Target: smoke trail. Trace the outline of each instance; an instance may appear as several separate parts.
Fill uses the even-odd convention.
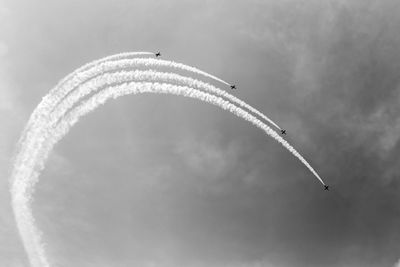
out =
[[[314,175],[323,185],[323,181],[311,166],[291,145],[272,129],[261,121],[246,111],[236,106],[230,102],[219,97],[208,93],[200,91],[191,87],[174,85],[166,83],[136,82],[127,83],[126,77],[118,77],[119,74],[127,74],[129,79],[130,73],[116,73],[111,75],[117,75],[115,78],[109,77],[109,81],[113,83],[123,83],[122,85],[110,86],[88,100],[84,103],[91,103],[93,105],[86,104],[89,107],[89,111],[82,113],[84,115],[94,109],[99,105],[102,104],[111,97],[116,98],[123,95],[129,94],[133,94],[137,92],[142,93],[146,92],[155,93],[166,93],[189,97],[196,98],[209,103],[220,107],[233,113],[237,116],[242,118],[252,123],[252,124],[265,131],[267,135],[271,136],[302,162]],[[78,111],[85,105],[83,104],[77,108]],[[100,82],[97,86],[105,86]],[[142,83],[144,88],[139,88]],[[71,113],[76,112],[79,114],[75,109]],[[66,120],[61,120],[60,123],[61,123]],[[79,119],[82,115],[78,115]],[[69,113],[66,117],[70,116]],[[135,89],[130,89],[131,87]]]
[[[134,80],[141,81],[155,81],[174,82],[191,87],[198,88],[217,95],[222,96],[235,103],[237,103],[241,106],[260,116],[272,124],[276,124],[263,114],[243,101],[233,96],[226,92],[206,83],[187,77],[185,77],[172,73],[155,72],[154,70],[144,71],[137,70],[133,71],[124,71],[113,73],[109,73],[98,75],[98,73],[104,73],[104,70],[114,70],[118,68],[135,65],[134,63],[125,61],[121,62],[109,62],[101,68],[95,68],[95,70],[89,70],[90,75],[82,75],[85,77],[91,77],[95,76],[96,77],[81,84],[67,96],[63,100],[56,108],[53,112],[46,116],[51,119],[55,117],[58,119],[81,98],[87,95],[97,88],[118,82],[122,82]],[[36,133],[36,135],[42,135],[38,126],[39,121],[31,126],[32,131],[28,133]],[[32,145],[26,144],[23,149],[32,150]],[[26,159],[21,159],[22,161],[26,161]]]
[[[174,68],[182,69],[191,72],[199,74],[203,76],[208,77],[229,86],[230,84],[223,80],[215,76],[208,73],[197,68],[185,65],[185,64],[169,61],[167,62],[171,62],[174,66]],[[99,62],[100,60],[104,62],[107,61],[122,59],[126,59],[137,55],[137,52],[125,52],[127,53],[122,53],[107,57],[104,58],[97,61]],[[155,53],[142,52],[142,53],[153,54]],[[157,60],[160,61],[164,61],[162,60]]]
[[[153,70],[144,71],[138,70],[132,71],[123,71],[111,73],[104,73],[104,72],[92,79],[79,85],[71,94],[67,96],[53,112],[57,114],[57,110],[66,110],[68,109],[81,98],[91,93],[96,87],[92,85],[96,84],[101,87],[107,85],[118,82],[126,82],[134,80],[137,81],[155,81],[171,83],[177,83],[180,85],[185,85],[189,87],[197,88],[216,95],[221,96],[238,105],[248,110],[264,119],[273,125],[280,129],[275,123],[262,113],[248,104],[232,95],[209,84],[189,77],[186,77],[173,73],[158,72]],[[115,70],[114,65],[110,70]],[[61,115],[53,115],[58,117]]]
[[[184,65],[184,64],[161,60],[157,60],[144,58],[128,59],[118,60],[118,59],[140,55],[152,54],[148,52],[137,52],[135,53],[123,53],[97,60],[87,64],[75,71],[59,82],[59,86],[52,89],[49,95],[45,96],[37,109],[33,113],[28,124],[30,126],[26,127],[18,146],[22,149],[31,147],[29,145],[21,146],[25,139],[28,140],[33,140],[34,135],[41,135],[37,123],[50,112],[61,99],[70,93],[80,84],[104,72],[124,68],[131,68],[137,66],[146,66],[173,67],[190,71],[194,70],[198,74],[203,74],[207,77],[215,77],[211,75],[195,68]],[[184,80],[180,79],[180,82],[188,83],[225,97],[256,114],[264,119],[279,129],[281,129],[278,125],[262,113],[249,105],[224,91],[208,84],[195,80]],[[175,77],[170,78],[172,79],[179,80],[178,75]],[[114,60],[117,59],[117,61],[108,62],[108,60]]]
[[[209,78],[213,79],[222,83],[226,85],[230,86],[230,84],[223,80],[215,76],[203,71],[193,67],[185,65],[181,63],[177,63],[172,61],[166,61],[169,63],[163,63],[170,66],[169,67],[180,69],[195,73]],[[152,60],[156,61],[158,60],[154,59]],[[160,61],[159,59],[158,61]]]
[[[212,93],[217,93],[224,96],[229,95],[229,94],[205,83],[193,79],[170,73],[163,73],[152,71],[144,71],[136,70],[129,72],[125,71],[113,73],[108,73],[101,75],[78,86],[78,88],[65,98],[53,112],[47,116],[47,124],[50,126],[56,123],[67,111],[69,109],[82,98],[98,88],[113,84],[114,83],[118,83],[135,80],[140,81],[150,80],[155,81],[179,82],[185,84],[190,87],[201,88]],[[22,164],[28,164],[34,160],[33,156],[42,142],[37,142],[30,146],[26,144],[25,149],[32,152],[25,153],[26,157],[21,159]],[[41,139],[40,140],[45,141],[45,134],[37,128],[38,135]],[[242,101],[240,104],[247,106],[247,104]],[[239,100],[231,96],[232,99]]]
[[[59,99],[65,96],[79,84],[95,76],[105,72],[125,68],[130,68],[139,66],[150,67],[165,67],[177,69],[186,71],[219,81],[228,85],[228,83],[210,74],[196,68],[185,65],[181,63],[177,63],[172,61],[168,61],[159,59],[145,58],[132,58],[134,59],[129,59],[109,60],[96,64],[91,68],[84,71],[78,73],[69,83],[64,86],[59,88],[58,93]]]
[[[42,100],[37,107],[32,113],[28,122],[21,135],[16,147],[17,147],[16,151],[20,151],[23,147],[22,144],[25,143],[25,140],[29,140],[35,135],[39,134],[41,133],[34,130],[38,128],[35,123],[45,116],[44,114],[48,114],[60,100],[64,96],[71,90],[87,78],[88,77],[82,77],[82,73],[86,70],[90,69],[94,66],[110,60],[118,60],[120,59],[146,55],[155,55],[151,52],[126,52],[105,57],[88,63],[77,69],[65,77],[54,87],[50,91]],[[16,161],[16,156],[14,156],[14,157]]]
[[[222,96],[248,109],[255,114],[261,117],[280,130],[282,129],[273,121],[262,113],[256,109],[252,107],[243,101],[226,92],[206,83],[195,80],[190,80],[183,81],[181,78],[179,82],[190,83],[197,87],[208,88],[207,90],[212,91],[217,94]],[[131,68],[136,66],[143,62],[142,58],[140,61],[136,60],[124,60],[107,62],[102,66],[96,67],[89,71],[90,74],[85,75],[88,79],[97,75],[101,74],[105,72],[118,70],[126,68]],[[150,67],[153,67],[153,65],[146,65]],[[172,79],[179,80],[177,77]]]
[[[269,127],[253,116],[229,102],[221,98],[189,87],[155,83],[132,82],[120,85],[109,87],[99,93],[86,101],[72,111],[54,128],[44,129],[47,133],[42,144],[37,150],[32,166],[16,166],[17,169],[21,167],[21,172],[16,174],[12,188],[13,202],[19,229],[22,236],[31,261],[32,266],[50,266],[47,261],[41,242],[40,235],[36,235],[37,231],[29,204],[35,184],[47,158],[53,147],[69,130],[79,119],[82,116],[93,110],[98,106],[105,103],[109,98],[116,98],[127,94],[148,93],[156,93],[171,94],[194,98],[201,100],[220,107],[250,122],[257,127],[261,129],[274,138],[284,146],[303,162],[316,176],[323,184],[323,182],[307,162],[291,146]],[[39,143],[43,140],[38,140]]]
[[[56,104],[79,84],[87,80],[96,73],[101,73],[107,69],[107,61],[140,55],[154,54],[149,52],[128,52],[106,57],[102,59],[94,61],[85,65],[72,73],[65,78],[44,97],[31,116],[27,126],[24,130],[22,136],[17,145],[18,149],[23,149],[21,144],[35,135],[41,134],[36,131],[39,127],[36,127],[36,122],[45,116],[44,114],[48,114],[49,110],[53,109]],[[208,73],[193,67],[171,61],[168,61],[156,59],[141,58],[139,59],[121,60],[119,68],[127,67],[131,67],[135,65],[140,65],[152,67],[154,66],[175,68],[195,73],[229,85],[228,83]],[[280,129],[276,124],[267,118],[266,119]],[[91,66],[98,66],[88,70]]]
[[[36,228],[30,207],[30,203],[35,185],[38,179],[38,175],[43,168],[48,155],[55,143],[63,137],[74,124],[78,121],[79,117],[91,111],[111,97],[115,98],[130,93],[165,93],[179,95],[198,99],[218,106],[233,113],[238,116],[244,118],[263,130],[269,135],[273,137],[302,161],[317,178],[323,183],[321,179],[308,163],[304,160],[298,152],[269,127],[247,112],[229,102],[219,97],[185,86],[180,86],[167,84],[136,82],[109,87],[86,101],[81,105],[77,107],[69,113],[53,127],[51,122],[58,121],[57,116],[62,116],[66,110],[60,110],[60,113],[55,112],[54,114],[45,113],[41,116],[39,121],[34,122],[37,128],[36,132],[42,133],[42,135],[34,135],[24,143],[22,148],[19,152],[13,172],[11,188],[13,207],[19,230],[26,250],[30,259],[32,266],[49,266],[41,241],[40,233]],[[109,85],[101,80],[96,80],[98,84],[88,82],[84,87],[85,88]],[[123,75],[131,74],[125,73],[115,74],[115,81],[123,81]],[[107,77],[109,77],[112,82],[112,75]],[[81,93],[82,89],[76,91]],[[29,143],[34,145],[29,147]],[[29,149],[24,149],[26,145]]]
[[[97,65],[99,66],[93,70],[96,72],[100,70],[108,67],[104,64],[108,61],[116,61],[140,55],[150,55],[155,54],[150,52],[126,52],[102,58],[103,59],[96,60],[84,65],[65,77],[51,90],[49,94],[44,97],[38,107],[31,116],[31,120],[35,120],[40,115],[42,108],[48,108],[50,103],[57,104],[59,100],[67,94],[77,85],[90,78],[91,72],[87,72],[85,71]],[[169,67],[183,70],[216,80],[229,86],[230,84],[223,80],[215,76],[196,68],[184,64],[171,61],[167,61],[158,59],[141,58],[136,61],[131,61],[131,67],[136,64],[139,65],[150,66]],[[122,64],[126,63],[129,61],[122,61]]]
[[[36,120],[40,113],[44,107],[48,106],[49,102],[53,102],[45,100],[52,100],[55,94],[59,93],[60,89],[66,82],[74,77],[79,76],[77,74],[89,69],[98,64],[108,61],[112,60],[116,60],[138,56],[145,55],[155,55],[151,52],[127,52],[125,53],[121,53],[105,57],[88,63],[82,66],[66,76],[61,80],[57,84],[42,100],[34,111],[31,115],[30,119],[27,125],[32,121]],[[24,136],[25,129],[22,136]]]

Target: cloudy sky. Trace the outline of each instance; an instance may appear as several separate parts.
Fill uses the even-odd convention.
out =
[[[400,7],[397,0],[324,0],[152,1],[0,0],[0,265],[15,267],[29,266],[15,226],[8,191],[8,180],[15,143],[35,106],[57,81],[76,68],[92,60],[115,53],[129,51],[161,51],[164,58],[196,66],[239,86],[232,93],[265,113],[288,131],[287,139],[306,157],[332,189],[328,193],[305,167],[281,146],[248,123],[215,107],[193,100],[169,96],[142,95],[124,97],[110,102],[81,120],[53,151],[36,189],[33,210],[38,225],[43,231],[50,259],[57,266],[82,266],[215,267],[368,266],[396,266],[400,256],[399,162],[400,158],[400,74]]]

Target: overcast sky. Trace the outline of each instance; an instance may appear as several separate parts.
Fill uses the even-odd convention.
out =
[[[109,266],[270,267],[345,267],[395,266],[400,256],[400,211],[399,206],[400,138],[400,7],[397,0],[332,0],[152,1],[0,0],[0,266],[24,267],[29,265],[17,232],[10,205],[8,178],[15,144],[30,114],[43,97],[59,80],[79,66],[100,57],[126,51],[161,51],[164,59],[170,59],[200,68],[237,85],[238,90],[230,92],[263,112],[288,131],[287,140],[306,157],[332,189],[328,193],[306,168],[280,145],[247,122],[215,107],[193,100],[170,96],[138,95],[113,100],[81,120],[55,148],[36,188],[33,210],[38,226],[43,232],[50,260],[57,266],[98,267]]]

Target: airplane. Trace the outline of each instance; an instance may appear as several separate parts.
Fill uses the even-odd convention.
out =
[[[329,190],[329,185],[324,185],[324,190],[330,191]]]
[[[230,85],[231,89],[236,89],[236,86],[234,85]]]
[[[156,53],[155,54],[156,58],[157,57],[161,56],[161,54],[162,53],[158,52]]]
[[[282,135],[286,135],[286,130],[282,129],[281,128],[281,133]]]

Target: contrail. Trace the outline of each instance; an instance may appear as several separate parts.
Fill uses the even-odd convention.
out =
[[[131,73],[115,73],[107,77],[111,83],[124,83],[121,85],[107,87],[99,93],[88,100],[84,103],[92,103],[92,107],[88,112],[94,109],[99,105],[102,104],[110,98],[116,98],[122,95],[148,92],[153,93],[166,93],[196,98],[221,107],[222,109],[227,110],[244,119],[250,122],[263,130],[270,136],[280,143],[304,164],[323,185],[324,182],[311,166],[291,145],[272,129],[267,125],[246,111],[236,106],[230,102],[219,97],[193,88],[193,87],[174,85],[167,83],[139,82],[129,82],[128,78],[122,76],[125,74],[130,78]],[[102,86],[109,85],[100,82],[97,86]],[[112,75],[117,75],[113,80]],[[142,83],[144,88],[139,88]],[[131,86],[134,90],[128,88]],[[65,120],[61,119],[60,123]],[[97,85],[89,85],[93,87]],[[84,116],[87,112],[83,112]],[[75,110],[70,112],[76,112]]]
[[[190,71],[195,70],[197,74],[203,74],[207,77],[215,77],[202,71],[186,65],[169,61],[144,58],[125,59],[128,57],[153,54],[149,52],[133,52],[131,53],[123,53],[103,58],[87,64],[75,71],[62,80],[56,87],[52,89],[48,95],[44,97],[42,101],[32,114],[28,124],[31,127],[26,127],[19,142],[18,147],[24,142],[24,138],[31,140],[34,135],[38,135],[42,134],[36,130],[41,129],[35,125],[40,119],[40,117],[46,116],[54,109],[57,104],[80,84],[102,73],[119,69],[130,68],[141,66],[145,66],[152,67],[156,66],[161,67],[173,67]],[[244,102],[222,90],[210,85],[196,80],[190,81],[186,80],[186,82],[192,83],[198,86],[202,86],[205,90],[210,91],[223,96],[236,103],[248,109],[273,125],[279,129],[281,129],[278,125],[262,113]],[[110,61],[107,60],[117,60],[108,62]],[[25,146],[25,148],[30,146]]]
[[[74,71],[66,76],[61,80],[58,82],[56,86],[51,89],[49,93],[45,96],[43,100],[45,100],[53,97],[55,93],[56,94],[59,93],[60,89],[67,81],[72,79],[75,76],[77,76],[77,74],[87,70],[93,67],[94,66],[107,61],[116,60],[133,57],[145,55],[154,55],[154,53],[150,52],[124,52],[126,53],[121,53],[101,58],[102,59],[95,60],[84,65]],[[35,120],[38,115],[38,112],[42,110],[40,109],[48,103],[44,101],[41,101],[37,107],[31,115],[31,120]],[[29,125],[29,121],[27,125]]]
[[[158,59],[144,58],[139,58],[120,60],[126,58],[141,55],[149,55],[155,53],[147,52],[128,52],[114,55],[97,60],[96,60],[85,65],[75,71],[59,82],[57,86],[52,89],[49,94],[44,97],[30,117],[28,124],[30,128],[26,127],[23,132],[22,136],[18,143],[17,147],[21,147],[21,144],[24,143],[25,138],[29,140],[31,136],[36,135],[41,133],[35,132],[35,122],[39,121],[39,118],[45,116],[44,114],[48,114],[49,110],[53,109],[57,103],[78,85],[92,76],[97,72],[98,73],[104,71],[108,68],[107,61],[112,60],[117,60],[117,66],[119,63],[119,68],[126,68],[134,66],[145,66],[152,67],[156,66],[161,67],[168,67],[182,70],[194,73],[210,78],[228,85],[228,83],[217,77],[208,73],[193,67],[171,61],[167,61]],[[271,122],[275,126],[280,129],[275,123],[264,115],[265,119]],[[97,65],[97,67],[90,69],[92,67]]]
[[[219,95],[228,96],[228,99],[238,101],[240,105],[244,105],[245,107],[249,107],[249,105],[221,90],[205,83],[196,80],[171,73],[165,73],[153,71],[144,71],[136,70],[134,71],[124,71],[113,73],[106,73],[79,85],[78,87],[59,104],[53,112],[46,116],[46,123],[50,126],[54,124],[76,103],[82,98],[97,89],[108,85],[135,80],[136,81],[144,81],[149,80],[153,81],[176,82],[187,86],[205,90],[205,91]],[[28,162],[33,160],[32,153],[38,149],[35,148],[41,144],[37,142],[30,145],[26,144],[23,149],[33,152],[25,153],[26,157],[24,158],[19,157],[21,164],[28,164]],[[37,128],[38,124],[36,122],[36,128],[37,136],[40,136],[41,140],[45,140],[44,133],[39,130],[42,128]]]
[[[120,69],[136,67],[140,66],[153,68],[154,67],[164,67],[182,70],[196,74],[219,81],[227,85],[230,84],[208,73],[193,67],[180,63],[158,59],[148,58],[134,58],[130,59],[122,58],[124,59],[112,60],[105,60],[93,65],[90,69],[88,68],[84,71],[80,72],[68,81],[69,83],[62,87],[62,89],[59,88],[58,93],[58,98],[61,98],[68,94],[75,86],[91,78],[104,72]]]
[[[97,88],[119,82],[125,82],[134,80],[139,81],[154,81],[173,82],[203,90],[226,98],[232,102],[236,103],[273,124],[276,124],[263,114],[243,101],[218,88],[206,83],[187,77],[172,73],[157,72],[153,70],[143,71],[139,70],[131,71],[123,71],[112,73],[105,73],[101,70],[114,70],[122,66],[127,67],[127,62],[108,62],[108,64],[100,68],[93,71],[91,75],[83,75],[86,77],[93,77],[93,75],[97,75],[97,76],[82,83],[73,89],[71,93],[65,97],[55,109],[48,112],[50,114],[45,117],[50,119],[55,117],[58,119],[80,99],[89,94]],[[26,138],[34,137],[33,132],[37,135],[42,135],[38,126],[39,120],[32,124],[31,129],[28,133],[30,135]],[[25,144],[23,149],[32,150],[31,145]],[[25,159],[18,158],[23,161],[27,161]],[[34,140],[34,138],[30,138],[30,140]],[[100,75],[98,75],[99,73],[104,73]]]
[[[215,80],[229,86],[231,84],[217,77],[199,69],[194,67],[188,66],[184,64],[180,63],[172,62],[175,68],[183,69],[187,71],[199,74]],[[129,58],[133,56],[136,56],[135,52],[129,52],[125,53],[121,53],[116,55],[103,58],[103,61],[108,61],[120,59],[124,59]],[[150,53],[153,54],[155,53]]]
[[[97,83],[88,81],[87,85],[76,91],[80,92],[86,88],[91,86],[95,87],[104,86],[108,87],[97,94],[86,100],[82,104],[77,106],[61,120],[58,120],[57,115],[62,116],[66,111],[61,110],[52,114],[48,113],[44,113],[36,119],[40,121],[29,122],[36,125],[35,132],[41,133],[41,135],[30,135],[32,140],[26,139],[17,155],[11,179],[11,190],[13,207],[19,231],[32,266],[36,267],[40,266],[45,267],[50,266],[46,257],[39,232],[35,225],[33,216],[30,207],[30,203],[35,185],[38,179],[40,172],[44,167],[45,162],[54,145],[61,139],[78,120],[82,116],[93,110],[99,105],[104,103],[110,98],[116,98],[120,96],[128,94],[147,93],[158,93],[179,95],[198,99],[220,107],[233,113],[237,116],[247,120],[264,131],[275,139],[291,152],[324,184],[322,180],[304,158],[278,134],[258,119],[244,110],[225,100],[220,97],[186,86],[175,85],[163,83],[145,82],[130,82],[112,86],[107,86],[114,81],[119,82],[124,81],[122,76],[131,74],[125,73],[115,74],[113,81],[112,74],[103,79],[110,79],[109,83],[94,79]],[[81,99],[78,93],[77,102]],[[54,125],[53,121],[60,122]],[[28,122],[28,128],[31,128]]]
[[[142,70],[136,70],[132,71],[122,71],[110,73],[102,71],[95,74],[98,76],[90,76],[94,79],[88,80],[91,84],[102,84],[102,86],[114,83],[118,80],[120,82],[125,82],[134,80],[139,81],[155,81],[173,83],[177,83],[180,85],[184,85],[206,91],[225,98],[232,102],[237,104],[242,107],[247,109],[256,115],[257,115],[277,128],[280,129],[278,125],[258,110],[234,96],[222,90],[207,83],[191,78],[172,73],[159,72],[154,70],[140,71]],[[85,86],[87,82],[83,82],[77,87],[82,87],[87,90],[80,91],[78,88],[64,98],[60,105],[64,102],[68,103],[67,106],[69,108],[79,99],[91,93],[96,88],[93,86]],[[106,69],[108,71],[120,69],[118,62],[110,62]],[[58,106],[57,109],[62,110],[66,110],[65,106],[61,107]]]
[[[158,59],[146,58],[129,59],[132,57],[143,55],[150,55],[155,54],[150,52],[127,52],[105,57],[101,59],[93,61],[81,67],[68,75],[58,83],[42,101],[34,112],[30,118],[35,119],[37,116],[39,111],[50,103],[57,103],[63,97],[70,92],[71,89],[82,82],[86,79],[90,78],[90,75],[93,75],[92,72],[85,72],[91,68],[92,68],[92,71],[98,71],[102,69],[105,71],[107,67],[107,61],[114,61],[118,62],[121,61],[119,68],[126,67],[131,67],[135,65],[140,65],[152,67],[156,66],[161,67],[168,67],[182,70],[194,73],[202,76],[207,77],[225,84],[229,86],[230,84],[219,78],[197,68],[180,63]],[[56,97],[57,101],[50,99],[52,101],[45,101],[49,98],[53,98]],[[96,64],[98,68],[93,68]]]
[[[137,60],[128,60],[124,59],[124,60],[104,62],[101,66],[97,66],[90,70],[89,69],[90,75],[89,73],[84,76],[88,79],[97,75],[101,74],[105,72],[109,72],[122,69],[129,69],[137,66],[143,64],[144,60],[143,59]],[[276,124],[276,123],[259,111],[241,100],[226,92],[207,83],[196,81],[198,80],[186,80],[185,83],[191,83],[200,87],[206,87],[210,90],[214,91],[215,93],[224,97],[248,109],[255,114],[256,114],[273,125],[278,129],[281,130],[281,127]],[[154,65],[146,63],[148,67],[160,66],[158,61],[158,64]],[[165,63],[163,61],[162,66],[165,66]],[[173,78],[177,80],[180,78]],[[182,83],[182,80],[178,81]]]
[[[111,98],[116,98],[127,94],[148,93],[156,93],[171,94],[194,98],[201,100],[220,107],[250,122],[257,127],[261,129],[274,138],[301,160],[316,176],[323,184],[323,182],[308,163],[280,136],[268,126],[247,112],[227,101],[219,97],[185,86],[180,86],[162,83],[136,82],[132,82],[108,87],[84,102],[72,111],[54,127],[45,129],[46,134],[44,140],[38,140],[43,143],[35,149],[37,153],[31,153],[34,157],[32,164],[22,167],[21,172],[24,176],[18,176],[14,177],[14,183],[12,189],[14,209],[20,231],[30,258],[32,266],[50,266],[45,256],[44,250],[41,244],[41,239],[35,226],[29,202],[40,172],[44,167],[45,162],[54,145],[64,136],[68,133],[69,129],[78,121],[80,117],[88,113]]]
[[[125,52],[105,57],[88,63],[82,66],[71,73],[58,82],[56,86],[51,89],[49,93],[45,96],[31,115],[26,127],[23,131],[17,145],[17,151],[23,142],[24,144],[24,138],[29,139],[31,135],[36,134],[35,132],[29,131],[29,127],[34,129],[34,122],[38,121],[38,118],[45,116],[42,114],[48,114],[48,110],[53,108],[60,100],[64,95],[68,93],[70,89],[82,82],[82,78],[84,79],[85,77],[81,77],[83,72],[93,67],[94,66],[110,60],[116,60],[148,55],[155,55],[151,52]]]

